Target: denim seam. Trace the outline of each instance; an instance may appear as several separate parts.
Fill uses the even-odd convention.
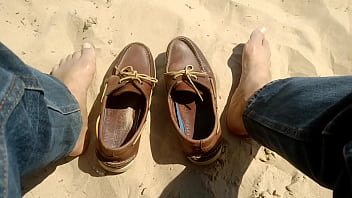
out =
[[[2,155],[4,162],[4,166],[0,166],[3,168],[2,170],[4,174],[4,178],[2,178],[6,187],[3,188],[2,195],[4,195],[4,197],[8,197],[8,188],[9,184],[8,173],[7,166],[6,166],[8,163],[7,149],[5,138],[4,136],[5,130],[3,125],[2,124],[0,128],[0,133],[1,141],[0,143],[3,143],[4,147],[3,146],[4,152],[3,150]]]
[[[14,80],[14,78],[13,78],[9,88],[8,89],[8,90],[6,94],[2,100],[0,104],[0,110],[1,110],[3,106],[6,101],[6,100],[9,96],[10,94],[10,90],[12,90],[15,85]],[[8,113],[7,111],[6,113]]]
[[[20,75],[22,76],[17,76],[22,80],[23,80],[25,85],[25,89],[30,90],[39,91],[43,93],[44,93],[44,89],[41,87],[37,79],[31,76],[24,76]],[[65,115],[66,114],[70,114],[76,112],[81,110],[74,104],[74,105],[71,104],[63,106],[58,107],[53,105],[47,104],[47,107]],[[65,87],[67,88],[66,85]],[[70,110],[71,109],[73,110]]]
[[[260,116],[254,111],[253,110],[249,110],[243,114],[243,116],[256,122],[259,124],[279,133],[299,141],[307,141],[311,139],[313,137],[309,136],[303,134],[312,134],[310,133],[303,133],[303,131],[307,131],[307,129],[295,128],[286,125],[282,123],[278,123],[268,118]]]
[[[17,76],[24,82],[26,90],[27,89],[35,90],[44,91],[41,87],[37,79],[31,76],[21,75]]]
[[[303,133],[303,131],[307,131],[307,129],[295,128],[286,125],[282,123],[278,123],[273,120],[269,119],[269,118],[258,115],[255,111],[251,109],[252,106],[260,95],[262,91],[266,89],[271,85],[281,80],[279,79],[272,81],[265,85],[253,94],[253,95],[248,101],[248,103],[244,112],[243,115],[244,116],[257,122],[257,123],[276,131],[283,135],[288,136],[297,140],[303,141],[307,141],[309,137],[302,134],[306,134],[308,133]]]
[[[15,89],[16,81],[15,83],[16,76],[14,76],[10,85],[8,88],[8,90],[2,100],[0,104],[0,109],[1,111],[3,107],[6,102],[8,97],[10,97],[11,92],[12,93],[17,93],[12,91]],[[3,121],[5,124],[5,117],[6,117],[10,116],[8,115],[9,113],[12,109],[13,108],[8,108],[8,110],[2,115],[4,115],[3,118],[4,119]],[[19,100],[18,100],[14,102],[17,106],[17,104]]]
[[[61,106],[57,106],[57,105],[51,102],[52,101],[48,99],[44,93],[44,98],[46,102],[46,106],[51,109],[64,115],[71,114],[77,112],[81,111],[80,110],[79,104],[77,100],[72,94],[71,92],[65,84],[60,80],[54,76],[46,74],[48,76],[55,80],[55,81],[63,86],[67,91],[73,99],[76,102],[73,104],[69,104]]]
[[[14,100],[3,115],[2,119],[3,119],[1,123],[0,124],[1,128],[0,129],[0,133],[1,141],[4,141],[3,144],[5,146],[3,147],[4,151],[2,152],[3,156],[2,156],[5,163],[6,164],[8,164],[7,147],[5,139],[6,139],[5,134],[4,136],[5,131],[4,127],[7,120],[10,115],[10,113],[20,100],[21,97],[14,97]],[[16,80],[21,80],[16,77],[18,76],[14,76],[7,91],[0,104],[0,111],[8,100],[12,93],[13,96],[23,95],[23,90],[16,86],[18,84]],[[7,183],[6,188],[3,189],[3,195],[5,195],[5,197],[8,197],[8,190],[7,186],[9,185],[8,182],[8,173],[7,166],[3,166],[4,169],[2,170],[5,178],[1,178]]]
[[[257,98],[260,93],[261,92],[268,87],[273,84],[279,81],[281,79],[277,79],[277,80],[272,81],[268,83],[258,90],[249,98],[246,108],[245,113],[247,109],[249,109],[256,100]]]
[[[71,114],[77,112],[81,111],[80,110],[80,108],[76,108],[76,107],[77,106],[73,105],[62,106],[59,108],[55,106],[49,105],[47,103],[47,107],[64,115]],[[68,109],[72,109],[73,110],[68,110]],[[62,110],[63,109],[65,110]]]

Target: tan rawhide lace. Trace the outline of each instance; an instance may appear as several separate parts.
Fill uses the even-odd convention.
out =
[[[119,73],[118,75],[122,76],[119,82],[120,83],[122,83],[124,81],[136,80],[140,82],[138,83],[142,83],[142,80],[147,81],[154,83],[157,83],[158,81],[156,78],[149,76],[145,74],[140,74],[135,70],[134,70],[132,66],[127,66],[123,68],[122,68]],[[104,96],[107,88],[107,82],[105,85],[101,99],[101,103],[102,101]],[[117,66],[115,66],[115,68],[118,72]]]
[[[201,101],[203,101],[203,99],[200,92],[195,85],[192,79],[192,78],[196,80],[198,79],[198,76],[207,76],[208,74],[204,72],[199,72],[193,71],[193,65],[187,65],[185,68],[185,69],[173,72],[168,72],[164,74],[166,75],[173,76],[173,79],[175,79],[181,76],[185,76],[191,84],[193,88],[196,92],[199,97],[200,97]]]
[[[156,78],[149,76],[145,74],[140,74],[135,70],[134,70],[132,66],[127,66],[120,70],[119,75],[121,76],[120,83],[122,83],[124,81],[134,80],[138,80],[140,84],[141,82],[142,84],[142,80],[148,81],[153,83],[157,83],[159,81]],[[117,69],[116,66],[115,68]]]

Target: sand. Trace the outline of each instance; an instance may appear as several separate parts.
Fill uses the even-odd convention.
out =
[[[268,29],[267,35],[272,51],[272,75],[273,79],[295,76],[317,76],[352,75],[352,55],[350,51],[352,44],[352,0],[299,0],[295,1],[283,0],[174,0],[74,0],[0,0],[0,40],[28,64],[47,74],[61,58],[78,49],[83,41],[93,42],[97,50],[97,73],[89,93],[90,122],[89,131],[91,139],[88,151],[83,156],[73,159],[64,159],[30,176],[23,184],[26,198],[50,197],[55,198],[69,197],[76,198],[145,197],[210,197],[269,198],[274,197],[295,198],[323,198],[332,197],[332,192],[320,186],[292,166],[278,155],[250,140],[238,138],[228,132],[224,123],[225,108],[229,98],[229,94],[238,81],[241,52],[241,43],[245,43],[254,27],[265,25]],[[94,123],[99,107],[94,103],[99,93],[103,76],[110,64],[125,45],[136,41],[142,42],[149,46],[155,58],[160,82],[154,93],[150,115],[141,138],[140,150],[133,167],[125,173],[118,175],[107,175],[97,164],[94,153]],[[212,66],[217,79],[218,103],[225,145],[221,158],[215,164],[205,167],[199,167],[191,164],[184,158],[167,114],[164,86],[162,76],[165,50],[169,41],[179,35],[188,36],[199,45]]]

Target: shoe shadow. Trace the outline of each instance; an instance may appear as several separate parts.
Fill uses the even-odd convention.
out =
[[[232,85],[225,108],[220,117],[220,122],[223,135],[223,147],[222,154],[216,162],[207,166],[198,166],[188,163],[182,173],[177,176],[174,180],[169,183],[160,196],[161,198],[172,197],[212,197],[238,197],[239,191],[243,176],[254,157],[258,151],[260,146],[254,140],[247,138],[236,137],[229,132],[226,126],[226,118],[228,105],[234,92],[238,85],[241,74],[242,52],[244,44],[239,44],[232,50],[232,54],[229,58],[227,63],[232,72]],[[159,154],[162,152],[176,148],[180,151],[180,147],[174,145],[176,141],[172,142],[170,134],[163,134],[162,138],[158,138],[154,137],[155,141],[168,141],[168,144],[173,144],[171,149],[164,147],[159,150],[154,149],[156,153],[154,159],[164,163],[177,161],[175,156],[172,158],[166,154]],[[165,131],[170,126],[163,123]],[[162,104],[157,103],[154,108],[159,108]],[[152,127],[152,131],[158,129],[155,125],[155,128]],[[161,117],[168,116],[163,114],[162,113]],[[162,120],[166,122],[171,122],[167,120]],[[164,101],[166,108],[166,99]],[[153,143],[158,146],[157,142]]]
[[[167,94],[166,94],[164,77],[166,60],[166,53],[161,53],[163,54],[159,54],[155,60],[155,64],[157,73],[157,77],[159,81],[153,92],[153,97],[151,105],[150,115],[151,119],[150,128],[150,144],[151,148],[152,156],[155,162],[159,164],[179,164],[188,165],[190,164],[185,158],[182,150],[179,144],[179,140],[176,134],[176,131],[173,126],[171,120],[169,113],[167,102]]]

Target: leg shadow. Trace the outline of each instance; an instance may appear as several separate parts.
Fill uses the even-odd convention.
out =
[[[74,159],[73,157],[66,157],[50,164],[45,167],[31,173],[25,175],[21,177],[21,184],[22,196],[23,196],[46,179],[46,178],[54,172],[58,166],[68,163]]]
[[[259,148],[258,144],[245,141],[232,137],[234,138],[225,139],[222,156],[213,164],[206,166],[202,166],[190,165],[185,168],[182,173],[178,175],[175,179],[168,184],[160,196],[160,198],[181,197],[189,198],[194,197],[210,198],[225,197],[238,197],[239,189],[243,176],[256,153]]]

